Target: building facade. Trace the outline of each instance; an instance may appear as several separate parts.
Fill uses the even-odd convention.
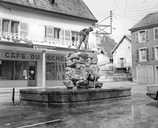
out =
[[[144,17],[143,19],[130,29],[130,30],[132,34],[132,50],[133,68],[133,78],[136,82],[143,83],[153,83],[157,84],[158,82],[158,22],[157,24],[158,17],[158,13],[151,13]]]
[[[117,43],[115,47],[114,47],[112,51],[113,59],[113,66],[116,68],[114,69],[123,70],[121,69],[129,70],[129,68],[132,68],[132,52],[131,37],[126,35],[125,35],[118,44]]]
[[[74,52],[78,44],[79,38],[79,31],[90,26],[94,26],[97,21],[96,19],[82,0],[25,0],[21,1],[17,0],[1,0],[0,3],[0,87],[26,87],[30,86],[41,87],[57,85],[60,85],[62,80],[64,79],[65,57],[69,52]],[[95,34],[90,34],[89,49],[95,45]]]

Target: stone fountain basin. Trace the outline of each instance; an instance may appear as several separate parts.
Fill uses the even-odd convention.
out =
[[[131,96],[131,88],[124,88],[124,87],[122,88],[103,89],[84,89],[70,90],[58,88],[54,89],[53,88],[39,89],[24,89],[20,90],[20,98],[21,102],[29,104],[30,103],[34,103],[52,105],[59,105],[83,103],[96,101],[115,98],[127,97]]]

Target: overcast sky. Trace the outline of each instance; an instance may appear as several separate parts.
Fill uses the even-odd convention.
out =
[[[84,1],[95,16],[99,21],[105,17],[109,16],[109,11],[112,10],[113,12],[113,20],[114,28],[112,37],[118,42],[124,34],[129,34],[131,33],[127,30],[130,28],[135,24],[147,14],[153,12],[158,11],[158,0],[84,0]],[[108,24],[108,21],[107,22]]]

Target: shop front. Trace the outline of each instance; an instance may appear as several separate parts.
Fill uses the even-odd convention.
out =
[[[38,86],[38,85],[37,81],[40,73],[38,71],[38,66],[43,67],[37,63],[41,63],[42,59],[42,53],[40,52],[34,51],[33,49],[25,50],[26,51],[15,49],[17,50],[11,49],[0,49],[0,87],[34,87]]]

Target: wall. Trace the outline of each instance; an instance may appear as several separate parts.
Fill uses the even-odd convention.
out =
[[[128,66],[132,67],[132,48],[131,50],[132,47],[130,42],[126,39],[123,40],[123,41],[115,51],[113,54],[113,63],[115,67],[120,67],[120,58],[125,58],[126,61],[124,62],[126,62],[125,65],[127,68]]]
[[[137,68],[141,66],[145,68],[144,69],[144,70],[148,69],[144,67],[149,66],[152,67],[153,71],[149,73],[152,74],[153,77],[156,75],[154,75],[155,73],[155,68],[154,68],[156,64],[157,66],[158,62],[158,61],[153,59],[153,52],[152,48],[155,46],[158,46],[157,40],[154,40],[154,33],[153,28],[149,28],[148,31],[148,40],[144,43],[138,43],[138,42],[135,38],[135,33],[139,31],[133,32],[132,33],[132,58],[133,62],[132,60],[133,72],[133,77],[134,81],[138,81],[138,77],[137,75],[139,71],[137,71]],[[148,48],[149,52],[149,56],[147,57],[149,57],[147,62],[138,62],[137,55],[137,50],[139,50],[139,48],[144,48],[142,47]],[[152,78],[153,80],[153,84],[155,80],[154,79],[156,78]],[[146,78],[143,76],[142,76],[142,77]],[[149,83],[151,83],[150,81]]]
[[[49,15],[45,15],[37,13],[30,13],[22,10],[8,9],[2,6],[0,6],[0,16],[1,18],[5,18],[20,21],[26,23],[30,26],[29,29],[29,33],[28,37],[29,39],[34,41],[34,43],[42,44],[47,45],[51,45],[51,44],[44,42],[40,42],[43,41],[44,41],[45,25],[57,27],[67,30],[69,30],[78,31],[78,32],[84,28],[89,28],[87,27],[92,26],[92,23],[88,22],[83,22],[79,20],[80,21],[68,19],[60,17],[51,16]],[[92,34],[90,36],[91,40],[90,38],[91,47],[94,47],[96,42],[95,36],[96,35]],[[64,45],[59,45],[62,46]]]

